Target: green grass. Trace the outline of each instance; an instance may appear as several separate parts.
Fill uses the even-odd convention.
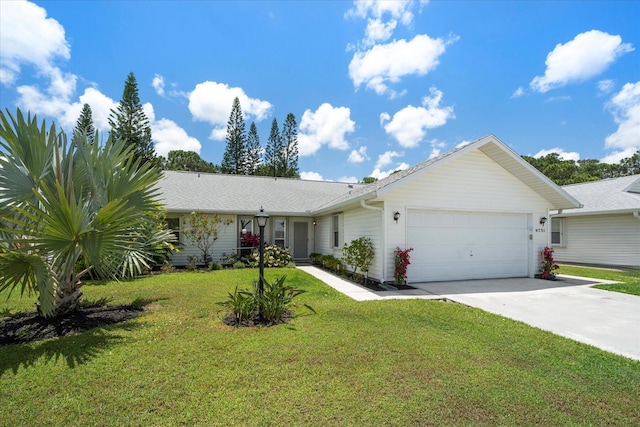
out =
[[[556,272],[563,274],[594,278],[622,282],[617,284],[610,284],[594,285],[595,288],[635,295],[640,295],[640,270],[634,269],[608,269],[592,268],[575,266],[561,265],[560,269]]]
[[[247,270],[177,273],[147,277],[128,282],[86,285],[83,289],[87,299],[111,298],[113,303],[148,301],[149,313],[119,325],[59,339],[0,348],[0,425],[149,426],[408,426],[455,425],[637,425],[640,415],[640,363],[463,305],[425,300],[396,300],[355,302],[297,269],[267,270],[267,281],[287,273],[287,283],[309,291],[298,298],[298,316],[290,323],[270,328],[236,329],[223,325],[217,302],[237,285],[248,287],[258,271]],[[32,309],[33,299],[0,296],[0,314]],[[306,303],[314,307],[316,315],[301,306]]]

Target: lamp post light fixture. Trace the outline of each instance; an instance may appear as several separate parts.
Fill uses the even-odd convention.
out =
[[[270,216],[265,211],[261,205],[260,210],[255,216],[259,229],[260,236],[259,241],[259,273],[258,292],[260,300],[262,299],[264,291],[264,229]],[[260,311],[260,317],[262,314]]]

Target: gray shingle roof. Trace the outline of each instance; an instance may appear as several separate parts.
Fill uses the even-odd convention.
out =
[[[169,211],[182,212],[200,211],[222,213],[238,213],[255,214],[261,206],[271,215],[283,214],[308,215],[310,211],[342,195],[365,185],[362,184],[351,184],[334,182],[251,176],[214,174],[178,171],[164,171],[164,175],[158,185],[163,202]]]
[[[578,184],[563,186],[562,188],[571,195],[582,203],[584,207],[580,209],[565,209],[561,215],[580,215],[598,213],[607,213],[640,211],[640,194],[636,191],[640,191],[640,175],[634,175],[625,177],[609,179]]]
[[[418,176],[437,163],[444,162],[464,151],[479,149],[492,158],[503,167],[552,203],[556,208],[579,206],[578,202],[523,160],[493,135],[489,135],[464,146],[457,148],[368,185],[280,178],[170,171],[165,171],[163,179],[159,183],[159,189],[163,198],[163,202],[170,212],[183,212],[200,211],[222,213],[255,214],[261,206],[271,215],[311,215],[325,213],[364,200],[376,197],[394,188],[396,183],[413,175]]]

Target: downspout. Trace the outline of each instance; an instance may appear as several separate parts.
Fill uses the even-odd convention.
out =
[[[360,204],[362,208],[381,212],[380,218],[381,220],[381,225],[383,232],[381,237],[382,243],[381,241],[382,253],[380,258],[382,269],[382,274],[380,280],[383,283],[386,279],[386,259],[384,255],[386,246],[386,228],[384,224],[384,216],[383,214],[384,210],[383,208],[367,205],[364,199],[360,199]]]

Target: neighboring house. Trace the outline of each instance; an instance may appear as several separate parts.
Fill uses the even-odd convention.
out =
[[[551,242],[554,249],[554,256],[557,261],[574,263],[640,267],[640,175],[563,186],[566,192],[583,203],[584,207],[580,209],[564,209],[553,213],[551,223]]]
[[[340,256],[344,244],[363,236],[371,238],[375,247],[375,259],[369,271],[369,278],[390,282],[394,280],[394,249],[413,247],[407,281],[415,282],[510,277],[533,277],[539,270],[541,250],[549,243],[549,233],[541,218],[548,218],[550,210],[578,208],[579,202],[539,172],[494,136],[490,135],[368,185],[296,180],[291,179],[167,171],[159,185],[173,229],[183,227],[189,212],[196,211],[219,214],[233,221],[213,248],[213,260],[243,247],[243,233],[257,233],[257,227],[253,217],[262,206],[270,216],[264,236],[268,243],[289,247],[295,259],[304,261],[312,252]],[[171,260],[177,265],[185,264],[187,255],[200,253],[187,246]]]

